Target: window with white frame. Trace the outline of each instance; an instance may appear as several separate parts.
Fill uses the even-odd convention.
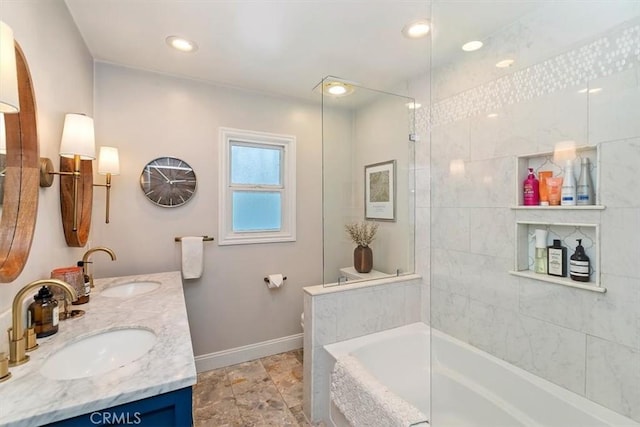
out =
[[[220,128],[220,157],[219,222],[219,245],[296,241],[295,141],[295,136],[273,134],[227,128]]]

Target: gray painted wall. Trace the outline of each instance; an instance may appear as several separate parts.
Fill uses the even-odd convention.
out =
[[[119,259],[112,263],[107,257],[95,256],[94,272],[100,277],[179,270],[181,246],[173,240],[175,236],[202,235],[217,236],[218,208],[218,138],[219,126],[294,135],[297,139],[297,241],[290,243],[220,246],[215,241],[204,244],[205,269],[201,279],[185,281],[185,291],[195,355],[201,355],[301,333],[299,318],[302,308],[302,287],[322,282],[321,185],[321,106],[229,88],[101,63],[96,63],[95,106],[97,144],[119,147],[122,174],[113,178],[110,225],[104,223],[104,195],[99,189],[94,199],[92,239],[94,244],[107,245],[115,250]],[[196,195],[186,204],[177,208],[159,208],[144,197],[139,184],[140,173],[147,162],[161,156],[176,156],[193,166],[198,178]],[[262,280],[267,274],[280,272],[288,277],[283,288],[270,291]],[[96,175],[96,181],[104,178]]]

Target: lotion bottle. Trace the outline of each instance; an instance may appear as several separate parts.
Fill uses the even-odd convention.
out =
[[[528,168],[529,173],[527,177],[523,183],[523,204],[526,206],[535,206],[539,205],[539,182],[534,175],[533,168]]]
[[[542,274],[546,274],[548,261],[547,260],[547,242],[548,230],[536,229],[535,232],[535,248],[534,269],[535,273]]]
[[[575,177],[573,171],[573,166],[571,160],[567,160],[566,165],[564,171],[564,177],[562,186],[561,197],[561,205],[566,206],[572,206],[576,205],[576,184]]]
[[[571,256],[570,261],[570,276],[572,280],[583,282],[588,282],[590,274],[590,259],[586,254],[584,248],[581,244],[581,239],[577,239],[578,245],[576,248],[575,253]]]

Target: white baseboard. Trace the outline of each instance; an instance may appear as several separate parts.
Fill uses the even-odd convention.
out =
[[[244,346],[221,351],[197,356],[195,357],[196,369],[198,373],[233,365],[271,355],[298,349],[303,347],[303,333],[293,335]]]

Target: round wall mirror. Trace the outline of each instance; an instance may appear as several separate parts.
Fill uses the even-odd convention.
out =
[[[20,113],[4,114],[6,138],[6,152],[4,160],[2,183],[2,208],[0,222],[0,282],[11,282],[22,272],[30,250],[36,223],[39,181],[39,155],[36,122],[36,109],[32,83],[28,67],[22,51],[16,42],[15,46],[20,108]]]

